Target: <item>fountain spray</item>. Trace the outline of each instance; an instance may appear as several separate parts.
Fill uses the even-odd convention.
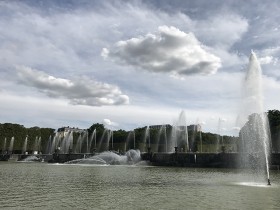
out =
[[[269,156],[270,152],[269,149],[270,135],[268,119],[266,113],[264,113],[263,105],[262,84],[262,72],[260,64],[254,52],[252,50],[243,87],[243,96],[242,113],[240,117],[241,121],[240,122],[243,127],[240,131],[240,136],[244,144],[243,149],[243,156],[245,156],[245,160],[243,164],[247,167],[249,167],[256,171],[259,174],[266,172],[268,185],[271,185],[270,181],[269,172]]]

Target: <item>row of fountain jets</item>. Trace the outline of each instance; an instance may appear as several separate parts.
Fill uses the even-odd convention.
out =
[[[76,153],[92,153],[93,149],[98,152],[102,150],[114,150],[114,131],[105,128],[100,140],[97,141],[96,129],[90,134],[86,130],[80,133],[74,145],[74,139],[73,135],[75,131],[57,132],[54,137],[50,136],[46,145],[45,154],[52,154],[56,152],[61,154]],[[185,120],[185,112],[181,111],[178,122],[182,123],[172,127],[172,135],[169,141],[167,135],[167,130],[166,125],[162,125],[158,131],[156,143],[153,148],[159,147],[160,139],[163,139],[164,143],[162,142],[160,143],[164,145],[164,152],[171,152],[175,149],[173,148],[178,146],[178,138],[183,139],[184,143],[188,149],[189,145],[193,143],[195,133],[193,133],[190,144],[189,142],[187,126],[182,124]],[[131,149],[140,149],[136,147],[136,143],[135,130],[129,132],[124,145],[125,146],[124,151]],[[145,148],[151,148],[150,126],[147,126],[144,132],[144,138],[142,142]],[[41,137],[36,137],[32,149],[34,151],[42,151],[41,141]],[[22,148],[22,153],[27,153],[28,141],[30,141],[26,135]],[[5,150],[11,152],[13,151],[14,137],[12,137],[9,148]],[[7,139],[5,137],[4,144],[2,150],[4,151],[7,143]],[[202,145],[201,131],[199,132],[200,140]]]

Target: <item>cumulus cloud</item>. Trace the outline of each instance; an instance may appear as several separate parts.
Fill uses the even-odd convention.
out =
[[[105,58],[111,58],[112,60],[132,66],[139,67],[142,69],[153,72],[166,72],[171,73],[174,75],[178,74],[182,75],[199,74],[214,74],[221,66],[221,62],[220,58],[208,52],[207,47],[202,45],[197,39],[193,33],[186,33],[174,27],[160,26],[155,34],[150,33],[144,36],[129,39],[129,40],[117,42],[111,49],[103,48],[101,55]]]
[[[116,86],[109,84],[100,82],[84,77],[78,79],[72,80],[65,79],[61,78],[57,78],[49,75],[41,71],[24,66],[17,66],[17,78],[19,83],[23,84],[27,86],[31,86],[39,91],[44,93],[50,97],[59,98],[67,98],[72,104],[79,105],[99,106],[106,105],[114,105],[129,104],[129,96],[122,94],[121,90]]]

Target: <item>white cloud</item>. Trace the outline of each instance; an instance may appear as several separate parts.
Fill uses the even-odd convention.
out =
[[[44,93],[50,97],[59,98],[67,98],[72,104],[87,105],[91,106],[114,105],[129,104],[129,96],[122,94],[121,90],[116,86],[90,79],[86,77],[79,78],[74,80],[70,80],[61,78],[57,78],[49,75],[41,71],[37,70],[24,66],[18,66],[17,69],[18,82],[27,86],[32,87],[39,91]]]
[[[104,48],[101,54],[104,58],[110,57],[112,60],[132,66],[139,67],[142,69],[153,72],[163,72],[174,73],[183,75],[196,74],[214,74],[221,66],[221,62],[220,58],[208,52],[207,47],[204,46],[198,41],[193,33],[186,33],[174,27],[160,26],[157,33],[153,34],[150,33],[142,37],[134,38],[124,41],[120,41],[115,44],[115,46],[110,49]]]

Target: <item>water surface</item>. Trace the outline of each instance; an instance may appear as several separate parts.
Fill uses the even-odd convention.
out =
[[[280,209],[280,173],[274,170],[271,175],[272,186],[267,186],[265,182],[256,182],[251,174],[241,173],[237,170],[180,168],[176,168],[141,166],[112,166],[90,165],[72,165],[37,163],[22,163],[9,161],[0,163],[0,187],[1,191],[0,202],[1,209]]]

